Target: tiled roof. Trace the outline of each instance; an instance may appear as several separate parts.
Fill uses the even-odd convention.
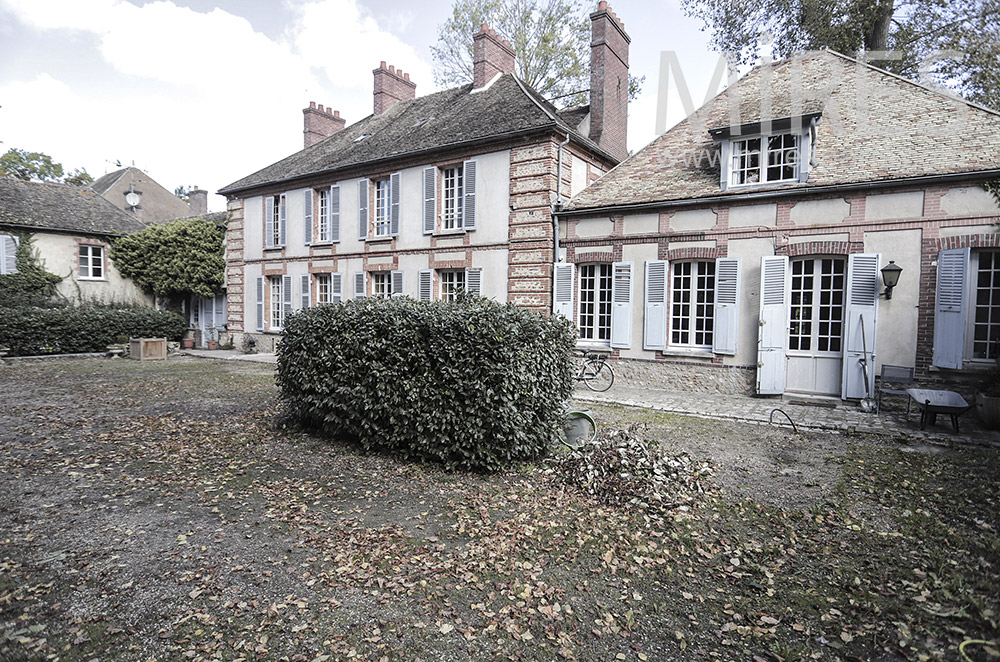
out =
[[[328,171],[352,167],[405,155],[497,138],[509,134],[556,126],[564,131],[573,130],[558,118],[556,108],[537,96],[511,74],[504,74],[489,86],[473,92],[471,84],[435,93],[397,104],[380,114],[370,116],[313,145],[259,171],[222,188],[220,194],[232,193],[240,190]],[[576,138],[600,152],[596,144],[576,133]]]
[[[573,198],[566,207],[567,211],[685,200],[772,190],[844,185],[1000,169],[1000,114],[898,77],[858,61],[829,51],[809,52],[757,68]],[[807,183],[720,190],[719,144],[707,133],[711,129],[807,115],[818,111],[822,115],[816,131],[815,150]]]
[[[146,225],[116,207],[91,188],[52,183],[26,182],[11,178],[0,178],[0,225],[17,226],[107,235],[118,235],[141,231]]]
[[[127,172],[127,168],[123,168],[106,174],[100,177],[90,184],[90,188],[102,195],[108,191],[115,183],[115,182]]]

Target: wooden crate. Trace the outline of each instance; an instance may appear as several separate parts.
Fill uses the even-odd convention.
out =
[[[130,358],[140,360],[165,360],[167,357],[167,338],[132,338],[130,341]]]

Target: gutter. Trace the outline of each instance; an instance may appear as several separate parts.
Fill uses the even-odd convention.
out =
[[[69,234],[77,234],[98,236],[105,237],[124,237],[131,233],[118,231],[83,230],[68,228],[58,228],[10,223],[6,223],[0,220],[0,227],[10,228],[16,230],[29,230],[35,232],[39,232]],[[134,232],[139,232],[139,229]]]
[[[759,191],[685,199],[666,200],[629,204],[558,210],[553,213],[563,216],[590,215],[617,212],[640,211],[678,207],[688,207],[716,203],[752,201],[804,196],[817,194],[874,190],[904,186],[914,186],[924,184],[948,183],[974,179],[987,180],[1000,177],[1000,168],[991,170],[921,176],[908,178],[855,183]]]

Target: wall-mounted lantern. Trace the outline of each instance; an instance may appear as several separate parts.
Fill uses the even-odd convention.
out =
[[[895,264],[895,262],[890,260],[889,264],[883,267],[881,271],[883,282],[886,289],[884,293],[886,299],[891,299],[893,287],[897,286],[902,268]]]

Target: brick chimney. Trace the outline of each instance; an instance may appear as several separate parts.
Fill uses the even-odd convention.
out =
[[[410,80],[409,75],[400,70],[396,70],[393,66],[386,66],[386,62],[382,61],[379,68],[373,70],[374,78],[374,115],[383,113],[397,103],[414,99],[416,84]]]
[[[619,159],[626,158],[628,87],[628,50],[630,41],[623,23],[610,9],[606,1],[602,0],[597,9],[590,17],[592,22],[590,106],[590,138],[606,151]]]
[[[208,212],[207,203],[208,191],[199,188],[196,186],[188,192],[190,213],[191,216],[203,216]]]
[[[473,57],[474,79],[473,89],[479,89],[485,86],[498,74],[513,73],[515,68],[515,53],[508,42],[485,24],[483,24],[480,31],[474,35],[474,53]]]
[[[304,147],[307,148],[327,137],[336,133],[344,128],[346,123],[345,119],[341,118],[339,112],[329,108],[324,109],[324,106],[311,101],[308,108],[303,109],[304,121]]]

